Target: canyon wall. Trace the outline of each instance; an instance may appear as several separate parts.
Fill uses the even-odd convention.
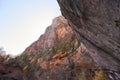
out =
[[[56,17],[55,20],[54,18],[52,24],[49,26],[47,28],[44,34],[40,36],[40,38],[34,42],[29,46],[28,46],[24,52],[22,53],[27,53],[25,54],[29,53],[27,54],[39,52],[46,50],[48,50],[52,48],[63,44],[69,41],[74,34],[73,30],[71,28],[68,24],[68,21],[62,16],[58,16],[60,17]]]
[[[89,53],[96,63],[104,68],[112,70],[119,71],[120,69],[120,0],[57,0],[60,6],[60,7],[62,14],[68,21],[73,30],[75,31],[78,38],[79,38],[79,42],[81,42],[86,46],[88,50],[88,55]]]

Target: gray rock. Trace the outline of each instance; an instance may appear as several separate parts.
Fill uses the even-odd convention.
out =
[[[61,11],[63,16],[67,19],[72,28],[75,31],[80,42],[84,42],[83,43],[87,48],[89,52],[89,53],[96,63],[101,66],[105,68],[117,71],[120,71],[120,0],[57,0],[60,6]]]

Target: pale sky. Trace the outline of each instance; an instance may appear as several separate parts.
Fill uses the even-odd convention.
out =
[[[61,14],[60,11],[57,1],[58,0],[0,0],[0,47],[4,47],[4,49],[8,55],[9,54],[16,55],[22,53],[27,46],[28,48],[28,46],[39,38],[41,34],[43,34],[47,26],[51,25],[53,19]]]

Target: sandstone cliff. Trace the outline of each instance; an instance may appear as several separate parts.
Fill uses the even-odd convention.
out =
[[[85,75],[82,76],[89,80],[93,79],[92,78],[92,75],[89,73],[92,71],[88,71],[97,68],[97,67],[94,63],[90,55],[86,54],[87,52],[86,48],[83,44],[79,44],[79,43],[76,37],[74,32],[73,31],[70,27],[67,20],[62,16],[58,16],[60,17],[55,18],[52,23],[46,30],[44,34],[36,41],[27,48],[22,55],[22,57],[20,56],[21,59],[23,56],[26,62],[30,62],[26,64],[35,64],[39,65],[39,67],[37,71],[30,66],[34,73],[32,76],[36,77],[35,73],[36,75],[37,73],[37,79],[42,80],[50,80],[48,79],[55,80],[62,80],[71,79],[75,80],[80,78],[78,77],[82,72],[84,73],[84,69],[86,70]],[[84,77],[86,76],[89,76],[89,78]],[[30,71],[27,72],[30,73]],[[82,69],[83,71],[81,71]],[[85,55],[87,56],[84,56]]]
[[[120,0],[57,0],[60,6],[63,16],[67,19],[73,30],[77,33],[77,37],[79,38],[79,41],[83,42],[83,43],[87,48],[89,53],[96,63],[106,69],[108,69],[120,72]]]
[[[71,28],[72,26],[70,27],[67,20],[62,16],[59,16],[53,20],[53,23],[48,27],[43,35],[36,41],[27,48],[26,49],[22,54],[13,58],[7,56],[0,58],[1,63],[0,64],[0,79],[7,80],[28,80],[26,79],[33,80],[120,80],[120,75],[119,71],[115,71],[114,68],[116,69],[116,67],[113,68],[113,70],[111,69],[113,66],[112,64],[110,68],[108,68],[103,65],[107,65],[110,66],[107,62],[108,59],[112,59],[110,58],[112,57],[105,59],[107,55],[103,54],[103,52],[99,53],[100,51],[98,48],[98,53],[95,52],[93,57],[91,54],[94,54],[90,51],[96,51],[96,48],[92,46],[94,45],[88,47],[87,45],[91,44],[88,42],[83,38],[81,38],[77,31],[76,34]],[[87,42],[87,44],[80,43],[82,42],[85,40],[85,42]],[[103,58],[102,62],[99,64],[100,61],[99,60]],[[82,39],[81,41],[79,40],[78,42],[78,39]],[[113,63],[114,61],[113,59],[113,62],[109,62],[109,63]],[[75,34],[78,36],[76,38]],[[69,22],[71,21],[68,22],[71,24],[73,24]],[[102,54],[102,58],[101,56]]]
[[[62,16],[58,16],[60,17],[55,18],[50,26],[48,27],[47,28],[44,34],[40,36],[40,38],[36,41],[33,43],[27,48],[26,49],[23,53],[29,53],[27,54],[39,52],[46,50],[50,50],[49,49],[54,47],[65,43],[69,41],[70,39],[74,34],[74,33],[68,24],[67,20]]]
[[[62,0],[60,1],[59,1],[63,14],[68,20],[68,21],[62,16],[58,17],[54,19],[52,24],[47,28],[45,32],[37,41],[32,44],[26,49],[22,55],[17,58],[20,63],[24,64],[25,70],[27,69],[28,71],[28,79],[32,79],[45,80],[80,80],[78,79],[85,80],[97,80],[98,78],[101,80],[119,80],[120,78],[119,67],[119,63],[118,59],[114,56],[111,56],[115,54],[116,53],[109,53],[105,52],[106,48],[103,48],[105,44],[109,44],[107,41],[101,43],[102,39],[104,41],[104,39],[108,39],[109,37],[102,38],[98,36],[96,38],[96,33],[99,32],[97,25],[92,24],[89,20],[87,20],[88,22],[81,25],[81,22],[79,22],[79,17],[74,15],[70,15],[73,13],[66,14],[66,10],[71,11],[68,7],[64,8],[67,4],[72,4]],[[101,33],[98,35],[103,35],[106,33]],[[91,24],[90,28],[90,30],[88,26]],[[93,25],[94,27],[95,28],[91,28]],[[96,76],[99,75],[103,77]],[[26,69],[26,65],[27,63],[27,67]],[[76,25],[74,23],[75,21]],[[96,32],[95,33],[95,34],[92,33]],[[113,38],[109,39],[112,40],[112,39]],[[112,47],[114,47],[113,44]],[[30,72],[33,71],[33,73]],[[89,24],[86,23],[91,23]],[[70,24],[71,26],[68,25]],[[74,30],[75,32],[72,31]],[[103,46],[98,46],[101,45]]]
[[[47,28],[45,32],[38,40],[33,43],[24,51],[22,55],[17,56],[14,58],[7,56],[0,55],[0,80],[54,80],[120,80],[120,0],[58,0],[63,16],[60,16],[54,19],[51,25]]]

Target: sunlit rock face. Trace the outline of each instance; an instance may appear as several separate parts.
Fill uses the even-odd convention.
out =
[[[83,43],[87,48],[89,53],[96,63],[104,68],[110,69],[112,70],[119,71],[120,69],[120,0],[57,0],[60,6],[60,7],[62,14],[68,21],[73,30],[77,33],[77,37],[79,38],[79,41],[83,42]]]
[[[27,53],[25,54],[29,53],[27,54],[39,52],[50,49],[50,48],[60,45],[69,41],[74,34],[74,33],[71,28],[68,24],[67,20],[62,16],[60,16],[54,19],[53,20],[52,24],[48,27],[47,28],[44,34],[40,36],[40,38],[36,41],[33,43],[27,48],[26,49],[23,53]]]

